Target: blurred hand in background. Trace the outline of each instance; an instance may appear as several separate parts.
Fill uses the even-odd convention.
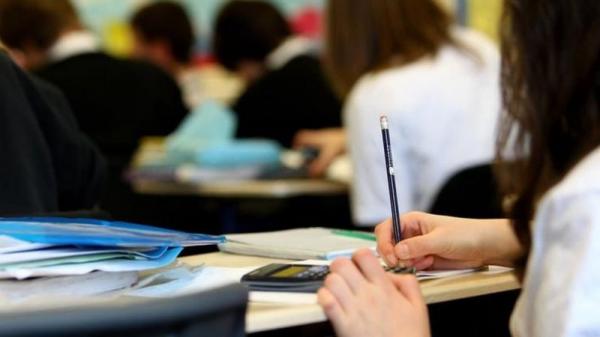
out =
[[[295,136],[293,144],[295,149],[304,148],[313,148],[319,151],[319,156],[309,165],[309,174],[313,177],[320,177],[324,176],[328,168],[337,157],[346,152],[346,131],[342,128],[327,128],[329,129],[313,130],[301,130]]]

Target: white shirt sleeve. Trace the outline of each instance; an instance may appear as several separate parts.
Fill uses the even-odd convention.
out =
[[[353,177],[351,194],[353,218],[355,223],[359,225],[375,225],[391,216],[391,210],[382,137],[380,125],[380,114],[390,112],[381,110],[378,105],[364,100],[350,99],[345,110],[345,119],[348,135],[348,147],[353,170]],[[391,139],[399,209],[401,213],[412,210],[412,187],[407,159],[405,141],[399,131],[399,119],[395,113],[389,120],[390,134]]]
[[[526,337],[579,337],[600,336],[600,193],[588,193],[568,198],[561,198],[541,207],[542,216],[536,221],[533,240],[535,244],[532,249],[523,290],[513,318],[513,332],[515,336]]]

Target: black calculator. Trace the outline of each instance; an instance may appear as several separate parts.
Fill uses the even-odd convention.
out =
[[[257,291],[302,292],[316,292],[322,285],[325,278],[329,272],[329,267],[324,265],[310,265],[288,264],[271,264],[257,269],[243,276],[241,280],[242,284],[246,285],[250,290]]]

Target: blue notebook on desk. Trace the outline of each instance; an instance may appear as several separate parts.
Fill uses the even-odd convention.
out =
[[[225,237],[190,233],[149,226],[123,222],[88,219],[77,219],[48,217],[42,218],[29,217],[25,218],[0,218],[0,234],[21,240],[35,243],[59,245],[126,247],[186,247],[218,244],[225,242]]]

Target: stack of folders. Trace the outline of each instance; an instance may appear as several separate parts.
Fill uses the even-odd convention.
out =
[[[138,272],[165,267],[173,263],[184,247],[217,244],[224,242],[224,237],[199,234],[193,234],[136,224],[85,219],[47,218],[0,218],[0,298],[19,294],[19,288],[27,287],[31,291],[45,284],[54,284],[53,289],[57,289],[56,285],[80,283],[79,289],[70,289],[71,293],[85,292],[92,287],[96,291],[109,291],[130,286],[136,282]],[[94,286],[85,287],[85,281]]]

